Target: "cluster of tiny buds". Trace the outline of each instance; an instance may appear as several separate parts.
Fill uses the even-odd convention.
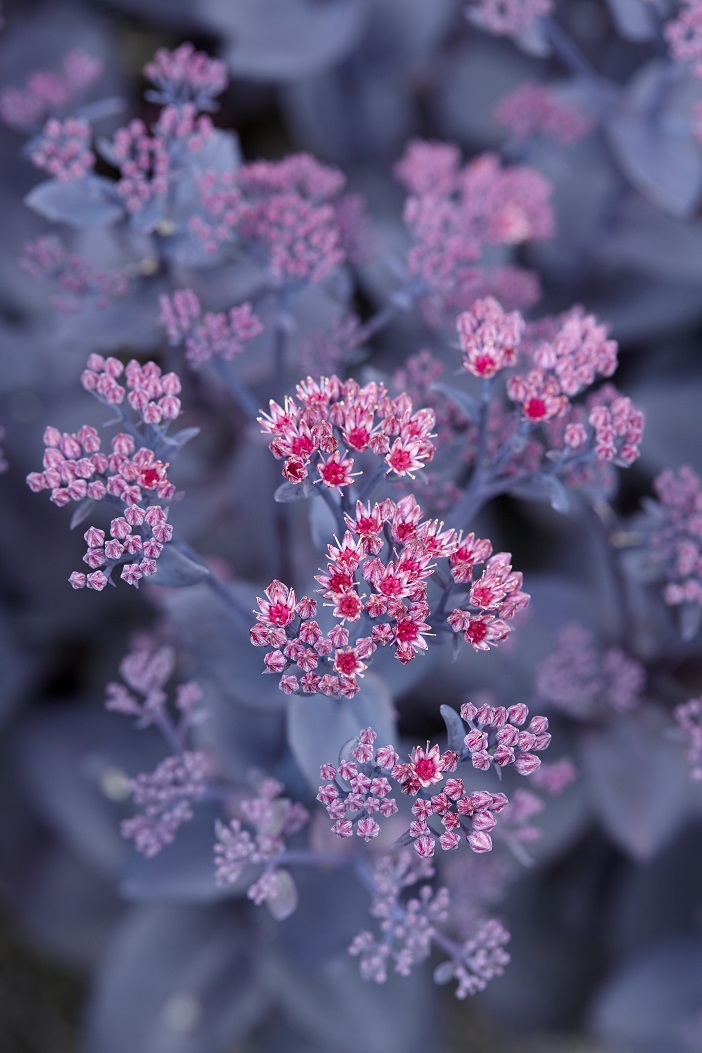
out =
[[[103,61],[76,48],[64,56],[61,73],[51,70],[41,70],[31,73],[23,88],[9,87],[0,93],[0,116],[4,122],[15,129],[27,132],[38,129],[47,118],[65,113],[102,74],[104,67]]]
[[[116,565],[121,565],[120,578],[128,584],[137,587],[141,579],[157,572],[157,561],[166,543],[172,540],[173,528],[167,521],[167,512],[159,505],[151,505],[145,509],[137,505],[132,505],[124,509],[124,515],[111,520],[109,539],[102,529],[92,526],[85,532],[84,537],[88,547],[83,559],[93,570],[89,575],[76,571],[70,575],[69,581],[74,589],[89,588],[99,592],[108,584],[112,570]],[[131,557],[134,562],[124,562]],[[100,569],[105,566],[107,573]]]
[[[293,911],[296,901],[294,885],[288,872],[277,866],[286,851],[286,841],[307,823],[309,814],[301,804],[282,796],[284,786],[273,778],[258,779],[255,795],[238,800],[233,809],[236,814],[227,824],[219,822],[216,827],[216,840],[214,848],[215,875],[218,885],[229,886],[237,883],[247,868],[263,865],[265,869],[248,888],[247,897],[258,905],[266,902],[274,917],[283,918]]]
[[[131,360],[126,367],[118,359],[93,353],[88,358],[87,367],[81,375],[81,382],[84,388],[106,403],[112,405],[121,405],[126,397],[130,406],[147,424],[156,425],[175,419],[181,413],[181,402],[177,396],[181,390],[181,382],[176,373],[163,373],[158,365],[152,360],[141,365],[137,360]],[[125,378],[126,388],[117,382],[123,373]]]
[[[203,798],[214,772],[212,758],[202,751],[186,751],[167,757],[152,773],[143,773],[126,783],[134,802],[142,811],[136,815],[123,821],[121,825],[122,836],[134,840],[137,850],[147,857],[153,857],[174,840],[179,827],[193,817],[192,803]]]
[[[101,309],[108,307],[114,298],[124,296],[128,290],[128,280],[120,270],[102,268],[90,260],[76,253],[68,252],[60,240],[53,236],[40,236],[26,243],[20,263],[21,269],[36,279],[49,279],[57,283],[61,291],[50,298],[51,305],[62,312],[76,312],[89,300]]]
[[[469,702],[462,704],[460,712],[461,718],[470,725],[471,730],[465,737],[464,742],[474,767],[480,770],[488,770],[493,763],[499,767],[512,765],[519,774],[526,776],[536,772],[542,763],[536,754],[548,748],[552,738],[548,731],[548,719],[543,716],[533,716],[525,729],[524,727],[530,711],[523,702],[510,707],[483,705],[479,708]]]
[[[51,117],[45,125],[41,135],[32,142],[31,159],[35,166],[42,169],[59,182],[67,182],[83,179],[93,168],[95,157],[89,146],[91,139],[91,130],[88,121],[81,118],[70,117],[62,121]]]
[[[562,100],[545,85],[534,82],[525,82],[501,99],[493,112],[495,121],[507,129],[514,140],[521,142],[536,136],[548,137],[564,144],[572,143],[586,135],[592,130],[594,122],[590,117],[571,104]]]
[[[662,569],[666,582],[663,594],[666,604],[692,609],[702,607],[702,480],[690,466],[686,465],[677,470],[665,469],[654,481],[654,487],[659,503],[652,509],[653,529],[651,536],[651,560]]]
[[[168,105],[180,105],[190,101],[200,110],[211,110],[216,108],[214,98],[226,88],[228,79],[226,65],[223,61],[212,58],[203,52],[196,51],[192,43],[186,42],[172,51],[162,48],[155,53],[154,57],[144,68],[144,76],[160,90],[148,92],[146,96],[149,100]]]
[[[160,297],[161,323],[167,333],[169,341],[173,346],[184,344],[186,358],[194,365],[199,365],[213,358],[229,360],[242,352],[246,343],[263,332],[263,325],[247,301],[226,312],[202,312],[200,301],[190,288],[175,291],[171,296],[164,294]]]
[[[112,454],[102,453],[99,433],[91,426],[85,425],[76,433],[62,433],[50,426],[45,429],[44,438],[45,450],[43,460],[44,472],[30,472],[26,480],[33,493],[51,489],[51,501],[59,507],[63,507],[72,501],[92,500],[101,501],[108,495],[118,499],[127,506],[139,504],[143,499],[143,490],[153,491],[161,499],[170,499],[176,490],[166,477],[167,465],[155,459],[153,451],[145,447],[135,450],[135,442],[131,435],[120,433],[111,439]]]

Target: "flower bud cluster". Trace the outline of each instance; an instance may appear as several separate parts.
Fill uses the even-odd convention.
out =
[[[59,238],[52,236],[41,236],[25,244],[20,266],[31,278],[50,280],[58,284],[61,292],[50,299],[51,305],[62,312],[69,313],[79,311],[89,302],[101,309],[107,308],[115,298],[124,296],[128,290],[128,280],[120,270],[103,268],[76,253],[67,252]]]
[[[506,313],[493,296],[474,302],[472,309],[459,315],[457,322],[465,369],[477,377],[488,378],[505,368],[515,364],[517,351],[524,329],[524,320],[518,311]]]
[[[121,405],[126,397],[130,406],[146,424],[157,425],[177,418],[181,411],[181,402],[178,396],[181,390],[181,381],[174,372],[164,373],[153,360],[142,364],[133,359],[125,366],[115,357],[104,358],[98,354],[90,354],[86,367],[81,376],[81,382],[84,388],[109,405]],[[123,373],[126,387],[117,382]]]
[[[180,826],[193,818],[192,804],[203,797],[213,774],[212,759],[202,751],[185,751],[179,754],[167,757],[153,772],[141,774],[127,781],[127,786],[136,805],[142,809],[140,813],[123,821],[121,825],[121,833],[126,838],[134,840],[137,850],[147,857],[152,857],[173,841]]]
[[[199,111],[216,109],[215,97],[223,92],[228,82],[226,64],[221,60],[212,58],[204,52],[196,51],[192,43],[186,42],[171,51],[164,48],[158,49],[153,58],[144,68],[144,75],[159,90],[147,92],[146,98],[163,105],[179,106],[191,102]]]
[[[95,156],[90,148],[91,130],[88,121],[81,118],[69,117],[62,121],[51,117],[46,123],[41,134],[32,141],[30,158],[35,166],[46,171],[52,177],[62,183],[84,179],[93,168]]]
[[[213,358],[228,360],[243,352],[246,343],[263,332],[263,324],[253,312],[250,304],[246,302],[232,308],[227,312],[202,312],[200,301],[192,289],[183,289],[175,292],[170,296],[163,294],[160,299],[161,315],[161,324],[165,329],[172,346],[184,345],[186,358],[194,365],[199,365]]]
[[[652,507],[650,514],[652,528],[650,546],[650,560],[662,573],[666,582],[663,594],[666,604],[697,613],[702,606],[702,480],[690,466],[684,466],[677,470],[665,469],[653,482],[659,504]]]
[[[61,73],[54,70],[38,70],[30,74],[23,88],[7,87],[0,94],[0,117],[8,125],[20,131],[29,132],[38,130],[47,118],[63,116],[81,100],[87,90],[101,77],[104,67],[103,61],[76,48],[64,56]]]
[[[645,681],[645,671],[641,664],[616,647],[604,648],[596,644],[593,633],[576,622],[565,627],[556,634],[556,649],[537,666],[536,687],[539,698],[577,720],[590,721],[616,713],[627,713],[638,707]]]
[[[537,136],[547,137],[563,144],[570,144],[583,137],[592,130],[595,121],[570,103],[560,99],[556,93],[538,82],[525,82],[501,98],[493,113],[494,120],[505,128],[514,140],[523,142]]]
[[[509,707],[485,705],[478,708],[468,701],[461,706],[460,716],[471,728],[463,741],[471,759],[473,767],[483,771],[488,770],[493,763],[500,768],[512,765],[520,775],[530,775],[540,768],[541,760],[536,754],[548,748],[552,738],[548,731],[548,718],[541,716],[533,716],[527,727],[523,728],[529,715],[528,707],[522,703]]]
[[[126,126],[117,130],[112,141],[101,146],[104,156],[121,172],[115,188],[130,216],[139,213],[148,205],[164,203],[171,185],[181,171],[192,164],[192,155],[200,152],[211,138],[214,131],[211,119],[204,115],[198,116],[196,106],[189,102],[181,105],[170,105],[163,108],[156,123],[150,131],[141,119],[134,119]]]
[[[348,200],[340,195],[346,180],[341,172],[321,164],[307,154],[290,155],[281,161],[263,161],[242,165],[234,175],[206,169],[199,181],[200,207],[190,224],[192,230],[202,241],[207,251],[214,252],[220,244],[236,240],[245,244],[252,258],[266,267],[273,282],[297,287],[304,282],[320,283],[354,251],[348,236],[348,216],[343,204]]]
[[[100,591],[107,585],[115,568],[121,566],[121,579],[136,587],[142,578],[154,574],[164,545],[173,539],[173,527],[167,522],[168,510],[156,502],[171,500],[176,489],[167,477],[168,464],[158,460],[154,448],[144,445],[137,448],[140,426],[147,425],[158,447],[165,438],[168,425],[180,412],[180,382],[175,373],[163,374],[157,364],[149,361],[142,366],[133,359],[125,368],[119,360],[92,354],[82,375],[82,385],[107,406],[121,406],[125,399],[139,419],[136,428],[121,409],[120,414],[131,431],[112,436],[110,453],[101,450],[101,439],[95,427],[85,425],[76,433],[63,433],[50,426],[44,432],[43,472],[30,472],[26,481],[32,492],[50,489],[52,502],[61,508],[73,501],[87,503],[77,511],[73,521],[80,522],[92,502],[106,502],[119,507],[121,513],[110,520],[109,537],[105,530],[92,526],[83,534],[88,548],[83,558],[92,573],[73,572],[68,580],[75,589],[87,588]],[[124,372],[126,387],[117,382]]]
[[[349,955],[358,958],[361,977],[368,982],[383,983],[387,980],[389,969],[402,976],[410,975],[411,970],[429,957],[438,927],[448,919],[449,895],[447,888],[433,889],[429,883],[423,884],[410,895],[406,892],[420,881],[433,877],[433,869],[429,861],[420,859],[405,850],[397,854],[384,856],[375,862],[372,872],[373,889],[370,911],[372,916],[379,919],[381,940],[367,929],[359,933],[349,946]]]
[[[258,783],[256,796],[239,799],[233,807],[236,814],[228,823],[217,823],[214,853],[217,884],[227,886],[235,884],[247,867],[264,865],[266,878],[260,878],[249,887],[248,896],[258,904],[273,897],[278,889],[280,872],[275,866],[275,862],[286,851],[286,840],[300,830],[308,822],[308,811],[300,804],[280,795],[285,787],[274,778],[265,778]]]
[[[417,281],[425,317],[435,325],[444,313],[469,306],[493,280],[514,291],[513,302],[519,299],[519,277],[530,274],[511,267],[503,267],[487,273],[478,263],[482,252],[490,245],[517,245],[531,239],[551,237],[554,227],[549,184],[535,169],[524,166],[503,167],[495,154],[482,154],[461,168],[459,150],[448,144],[414,140],[395,169],[396,176],[410,191],[404,209],[404,221],[412,240],[407,259],[409,272]],[[534,301],[532,287],[524,305]]]

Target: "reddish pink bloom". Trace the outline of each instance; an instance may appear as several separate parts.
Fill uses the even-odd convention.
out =
[[[353,483],[354,474],[358,475],[360,473],[352,473],[354,462],[352,458],[342,458],[339,452],[335,451],[327,460],[320,460],[317,465],[320,479],[327,488],[349,486]]]
[[[260,610],[256,615],[258,620],[265,625],[283,628],[288,625],[295,617],[296,596],[294,590],[290,589],[278,580],[274,580],[265,591],[266,600],[256,597]]]

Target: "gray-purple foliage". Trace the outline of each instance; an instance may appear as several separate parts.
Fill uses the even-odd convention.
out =
[[[494,1050],[553,1033],[632,1053],[691,1053],[702,1035],[702,652],[702,493],[699,426],[702,242],[702,0],[208,0],[200,2],[7,0],[0,35],[3,242],[0,397],[0,709],[5,809],[0,827],[0,896],[19,937],[85,977],[85,1053],[273,1053],[459,1049],[455,1035],[487,1034]]]

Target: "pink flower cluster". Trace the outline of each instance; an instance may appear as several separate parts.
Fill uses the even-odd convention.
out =
[[[683,8],[676,17],[667,22],[664,31],[672,56],[677,61],[691,66],[693,75],[697,78],[702,78],[702,5],[699,0],[683,0]],[[697,141],[702,143],[702,103],[696,102],[692,110],[692,134]]]
[[[380,920],[379,926],[382,936],[379,941],[370,931],[364,930],[355,937],[349,948],[349,954],[359,959],[360,974],[363,980],[378,983],[386,982],[391,963],[394,972],[402,976],[409,975],[413,967],[422,963],[430,956],[439,925],[446,922],[449,916],[450,897],[447,888],[432,889],[430,884],[424,884],[407,900],[402,894],[421,880],[433,877],[433,869],[429,861],[418,858],[405,850],[396,854],[383,856],[374,863],[372,871],[373,889],[371,914]]]
[[[73,50],[64,57],[61,73],[47,69],[31,73],[23,88],[6,88],[0,95],[0,118],[11,127],[21,131],[31,131],[39,128],[48,117],[61,115],[68,111],[101,76],[104,68],[102,61],[79,50]]]
[[[436,968],[435,977],[437,982],[457,981],[456,997],[463,998],[484,989],[489,981],[502,974],[510,959],[504,948],[510,937],[506,930],[495,919],[473,919],[471,937],[460,943],[454,942],[442,930],[454,921],[455,907],[447,887],[434,888],[427,882],[413,889],[420,881],[429,882],[434,873],[430,860],[404,852],[383,856],[374,863],[372,871],[373,890],[370,914],[379,919],[380,939],[368,930],[360,931],[349,948],[349,954],[359,958],[361,978],[381,984],[387,981],[390,964],[398,975],[408,976],[414,966],[426,961],[434,947],[450,957]]]
[[[33,278],[52,280],[58,284],[62,292],[53,296],[50,302],[57,309],[65,313],[80,311],[89,301],[101,309],[107,308],[114,299],[126,295],[128,288],[128,281],[120,271],[104,269],[78,254],[68,252],[56,236],[40,236],[24,246],[24,254],[20,262],[21,268]]]
[[[570,399],[592,383],[599,376],[611,376],[617,369],[617,343],[607,338],[605,327],[599,324],[593,316],[574,311],[569,314],[553,338],[538,345],[533,355],[533,366],[526,374],[513,376],[507,384],[507,397],[521,405],[524,419],[536,423],[564,416],[569,409]]]
[[[371,382],[362,387],[354,380],[341,381],[337,375],[314,380],[310,377],[296,386],[298,405],[292,397],[286,397],[282,406],[271,400],[268,413],[258,418],[264,432],[273,435],[269,448],[276,458],[284,461],[283,475],[290,483],[298,484],[308,477],[310,467],[316,467],[320,484],[330,489],[348,487],[353,483],[354,456],[368,451],[384,459],[388,473],[412,477],[433,457],[434,447],[430,437],[435,422],[433,413],[428,409],[413,410],[412,402],[405,393],[391,399],[384,385]]]
[[[166,105],[182,105],[191,101],[198,110],[214,109],[216,105],[213,100],[226,88],[228,80],[226,65],[223,61],[212,58],[203,52],[196,51],[192,43],[186,42],[172,51],[162,48],[155,53],[154,57],[144,68],[144,76],[158,88],[158,92],[149,92],[147,98]]]
[[[260,320],[253,312],[250,304],[245,302],[225,312],[203,312],[199,299],[191,289],[181,289],[169,296],[164,294],[160,297],[161,321],[172,346],[184,345],[186,358],[194,365],[199,365],[215,357],[228,360],[243,352],[245,343],[262,333],[263,326]]]
[[[175,653],[171,647],[157,645],[149,636],[138,638],[132,651],[124,657],[119,666],[120,674],[125,683],[109,682],[106,687],[105,708],[109,711],[136,718],[141,728],[152,724],[161,725],[166,712],[167,698],[165,687],[175,670]],[[203,696],[202,690],[196,681],[188,681],[176,685],[174,705],[185,725],[198,709]]]
[[[413,141],[395,169],[396,176],[409,190],[403,218],[413,241],[408,256],[408,268],[430,301],[429,318],[442,310],[468,306],[486,286],[486,275],[476,264],[484,248],[491,245],[517,245],[527,240],[552,236],[554,225],[550,199],[550,185],[536,170],[523,166],[504,168],[495,154],[480,155],[461,168],[459,152],[453,147],[442,143]],[[505,278],[509,270],[511,285],[517,276],[515,269],[503,269]]]
[[[179,754],[167,757],[152,773],[143,773],[126,782],[134,803],[143,810],[138,814],[122,821],[120,829],[123,837],[133,840],[138,851],[150,859],[173,841],[179,828],[193,817],[192,803],[203,798],[214,772],[211,758],[202,751],[185,751]]]
[[[157,503],[142,504],[152,496],[162,500],[169,500],[176,491],[165,475],[168,466],[156,460],[153,449],[143,446],[138,449],[132,434],[120,433],[112,437],[110,454],[101,450],[101,440],[96,428],[85,425],[76,433],[62,433],[52,426],[45,429],[43,471],[29,473],[26,483],[34,493],[49,489],[52,503],[62,507],[71,502],[108,500],[123,506],[123,514],[111,520],[109,539],[102,529],[92,526],[83,534],[88,547],[83,559],[93,573],[75,572],[68,578],[74,589],[89,588],[100,592],[106,585],[115,566],[122,565],[121,579],[136,586],[142,577],[155,573],[163,546],[172,539],[173,529],[167,522],[167,511]],[[98,378],[106,377],[111,385],[117,383],[109,372],[102,372]],[[144,389],[135,382],[131,394],[138,397]],[[143,398],[135,398],[136,407],[144,411]]]
[[[690,767],[690,777],[696,781],[702,781],[702,698],[694,698],[676,706],[673,713],[678,728],[682,733],[687,743],[686,758],[687,762]]]
[[[469,9],[474,21],[487,31],[496,35],[516,36],[529,30],[539,18],[550,14],[553,9],[553,0],[477,0]]]
[[[114,567],[121,565],[120,579],[137,588],[141,579],[157,572],[157,561],[165,544],[172,540],[173,528],[167,521],[167,511],[160,506],[154,504],[144,509],[136,504],[125,508],[123,516],[112,519],[108,538],[103,530],[92,526],[85,532],[84,537],[88,547],[83,559],[94,571],[89,575],[74,571],[68,579],[74,589],[90,588],[99,592],[107,585]]]
[[[455,585],[468,589],[467,603],[453,610],[446,621],[455,633],[462,633],[465,640],[477,651],[487,651],[492,646],[496,646],[510,634],[509,621],[529,604],[530,596],[521,590],[523,578],[521,572],[512,571],[510,552],[493,554],[490,540],[476,538],[472,532],[464,537],[457,534],[455,546],[449,557],[450,574]],[[474,569],[485,562],[481,576],[473,579]]]
[[[664,33],[672,54],[677,61],[692,64],[694,75],[702,78],[702,3],[698,0],[683,0],[682,9],[676,18],[670,20],[664,27]]]
[[[496,122],[506,128],[513,139],[520,142],[539,136],[549,137],[563,144],[572,143],[588,134],[593,129],[594,121],[570,104],[563,101],[546,86],[535,82],[525,82],[500,100],[493,113]]]
[[[267,901],[275,913],[275,897],[281,890],[281,870],[274,865],[286,852],[286,840],[300,830],[308,822],[309,814],[301,804],[281,796],[284,786],[272,777],[258,781],[256,796],[239,799],[233,806],[235,816],[226,824],[218,823],[216,827],[216,840],[214,849],[216,881],[224,886],[236,884],[246,867],[264,865],[264,874],[248,887],[248,897],[258,904]]]
[[[41,135],[32,141],[31,159],[35,166],[46,171],[59,182],[82,180],[93,168],[95,156],[90,148],[91,130],[88,121],[81,118],[69,117],[62,121],[52,117],[47,121]]]
[[[537,666],[536,688],[539,697],[575,719],[587,721],[612,714],[629,712],[639,706],[645,681],[645,671],[641,664],[616,647],[603,648],[596,645],[593,632],[576,623],[572,623],[559,631],[556,637],[556,650]]]
[[[587,400],[588,422],[593,430],[594,453],[599,461],[612,462],[623,467],[629,467],[640,455],[640,445],[643,434],[645,420],[643,411],[636,408],[628,397],[621,395],[613,385],[605,385]],[[566,442],[576,450],[582,443],[584,438],[574,423],[566,436]]]
[[[215,251],[219,244],[234,240],[243,241],[252,256],[266,266],[274,282],[293,284],[304,281],[321,282],[345,259],[342,229],[345,213],[336,214],[344,200],[340,195],[345,179],[339,171],[320,164],[307,154],[291,156],[279,162],[257,162],[242,166],[234,175],[206,171],[200,179],[201,211],[191,222],[191,227],[209,252]]]
[[[655,511],[654,529],[651,538],[651,559],[662,569],[667,581],[664,591],[664,600],[671,606],[683,606],[702,607],[702,480],[688,465],[677,470],[665,469],[653,482],[659,504]]]
[[[460,344],[464,360],[464,368],[477,377],[487,378],[515,363],[519,344],[524,330],[524,321],[519,312],[506,313],[493,296],[473,303],[471,310],[461,313],[457,320]]]
[[[61,433],[56,428],[46,427],[44,434],[45,450],[43,460],[44,471],[27,475],[27,483],[33,492],[51,489],[51,502],[62,508],[71,501],[81,501],[87,498],[98,502],[108,496],[117,499],[126,506],[139,505],[144,499],[144,491],[154,491],[157,497],[168,500],[176,491],[166,477],[166,466],[154,460],[154,452],[145,446],[137,450],[134,438],[126,433],[116,434],[111,441],[112,450],[109,455],[101,450],[101,440],[96,428],[86,425],[76,433]]]
[[[238,234],[238,229],[245,207],[237,182],[237,173],[231,171],[219,172],[212,170],[207,170],[198,175],[196,182],[199,196],[199,208],[189,219],[189,226],[207,253],[214,254],[221,245],[236,241]]]
[[[341,760],[337,766],[327,763],[321,766],[320,773],[325,782],[319,789],[317,799],[326,807],[329,817],[334,820],[332,830],[340,840],[356,835],[368,841],[378,837],[381,828],[374,816],[390,817],[397,811],[397,800],[389,795],[394,785],[404,793],[416,798],[412,806],[413,819],[406,836],[420,857],[427,858],[434,854],[437,840],[444,852],[458,848],[462,835],[473,852],[482,853],[493,849],[490,834],[496,823],[495,816],[508,804],[505,794],[480,791],[468,793],[462,780],[454,777],[444,780],[445,774],[455,772],[459,758],[451,749],[442,754],[438,745],[414,748],[407,762],[401,762],[393,746],[375,747],[376,734],[372,728],[365,728],[351,752],[353,759]],[[440,834],[429,823],[436,816],[444,828]],[[430,792],[439,782],[444,784],[437,793]]]
[[[179,170],[191,163],[191,154],[201,151],[214,132],[210,117],[197,114],[197,109],[191,102],[179,106],[165,106],[151,132],[141,119],[134,119],[126,127],[119,129],[105,151],[107,158],[120,170],[120,177],[115,186],[130,214],[139,213],[147,204],[164,200],[173,179]]]
[[[152,360],[141,365],[137,360],[130,360],[126,367],[115,357],[106,358],[93,352],[88,358],[87,367],[81,375],[81,382],[84,388],[108,405],[121,405],[126,397],[129,405],[146,424],[157,425],[176,419],[181,411],[181,400],[177,397],[181,390],[181,382],[176,373],[162,373],[161,368]],[[117,382],[123,373],[126,387]]]
[[[501,641],[511,632],[507,622],[529,603],[529,596],[521,591],[522,575],[512,570],[508,552],[491,556],[491,542],[445,530],[438,520],[423,520],[421,509],[411,494],[395,504],[390,498],[374,505],[357,502],[355,516],[345,515],[348,529],[339,543],[328,546],[327,566],[316,577],[322,595],[338,622],[326,637],[315,620],[316,601],[304,596],[298,604],[294,590],[275,580],[258,601],[257,623],[250,632],[252,644],[275,648],[264,658],[267,671],[282,675],[281,688],[285,693],[301,692],[351,697],[359,690],[358,682],[377,647],[395,646],[395,657],[405,665],[428,647],[425,638],[431,631],[427,586],[438,558],[447,558],[452,584],[446,586],[447,596],[456,588],[468,592],[463,608],[456,608],[446,619],[453,632],[461,633],[475,650],[487,650]],[[365,626],[371,622],[370,634],[352,638],[346,623]],[[474,568],[487,560],[483,573],[473,581]],[[301,677],[288,671],[293,665],[300,667]]]
[[[483,705],[479,708],[468,702],[461,705],[461,718],[468,723],[471,729],[464,739],[465,746],[471,758],[473,767],[483,771],[488,770],[493,763],[500,768],[512,765],[520,775],[530,775],[539,769],[542,760],[535,755],[549,747],[551,736],[548,732],[548,719],[542,716],[533,716],[528,726],[522,730],[529,714],[526,704],[516,704],[507,709],[502,706]]]

